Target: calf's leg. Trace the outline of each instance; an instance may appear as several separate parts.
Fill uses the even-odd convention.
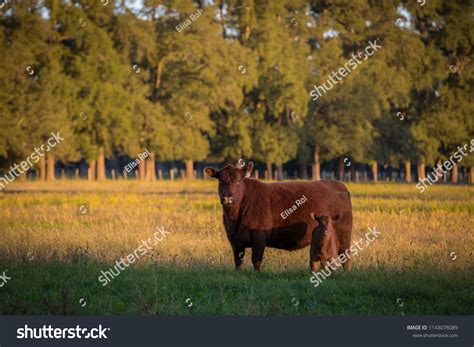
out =
[[[314,259],[316,260],[310,260],[310,269],[315,272],[317,272],[319,269],[319,263],[318,259]]]
[[[317,243],[313,234],[312,241],[310,247],[310,269],[315,272],[317,272],[319,268],[319,262],[318,264],[319,258],[317,255]]]
[[[321,266],[322,270],[327,270],[329,268],[328,263],[328,259],[324,257],[322,257],[321,260]]]

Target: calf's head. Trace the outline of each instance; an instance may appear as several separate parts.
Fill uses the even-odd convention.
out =
[[[253,163],[250,162],[244,167],[228,165],[221,169],[217,169],[210,167],[206,167],[204,170],[208,176],[219,180],[218,193],[222,205],[226,207],[231,207],[238,204],[241,200],[245,191],[243,182],[245,177],[247,177],[251,174],[253,167]]]
[[[326,215],[321,215],[317,216],[316,214],[312,213],[310,215],[312,219],[314,219],[317,223],[313,232],[318,232],[320,233],[319,237],[325,237],[329,236],[333,233],[335,233],[335,230],[333,226],[333,221],[337,221],[341,215],[337,215],[330,217]]]

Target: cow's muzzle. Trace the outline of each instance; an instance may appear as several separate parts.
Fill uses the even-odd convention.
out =
[[[231,195],[230,197],[224,196],[226,197],[221,197],[221,204],[227,207],[229,207],[233,205],[233,198]]]

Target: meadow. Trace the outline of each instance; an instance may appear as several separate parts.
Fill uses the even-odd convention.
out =
[[[132,181],[98,182],[60,180],[53,183],[20,182],[11,184],[6,192],[0,193],[0,275],[5,271],[10,278],[0,289],[0,314],[189,315],[459,315],[474,314],[473,227],[474,203],[474,186],[435,185],[421,195],[413,184],[390,183],[364,184],[349,183],[354,213],[353,241],[363,238],[369,227],[374,227],[383,234],[354,257],[352,272],[337,271],[315,289],[309,280],[311,275],[308,265],[309,248],[293,252],[266,249],[261,273],[254,274],[247,250],[243,271],[235,273],[230,246],[225,235],[215,181],[207,180],[144,183]],[[99,275],[132,252],[162,225],[170,234],[104,287],[98,280]]]

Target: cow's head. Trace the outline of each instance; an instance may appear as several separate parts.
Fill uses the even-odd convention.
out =
[[[253,163],[249,162],[246,166],[242,167],[239,164],[238,166],[228,165],[221,169],[217,169],[210,167],[206,167],[204,170],[208,176],[219,180],[218,193],[222,205],[226,207],[231,207],[238,204],[241,200],[244,193],[243,181],[247,177],[249,177],[253,169]]]

